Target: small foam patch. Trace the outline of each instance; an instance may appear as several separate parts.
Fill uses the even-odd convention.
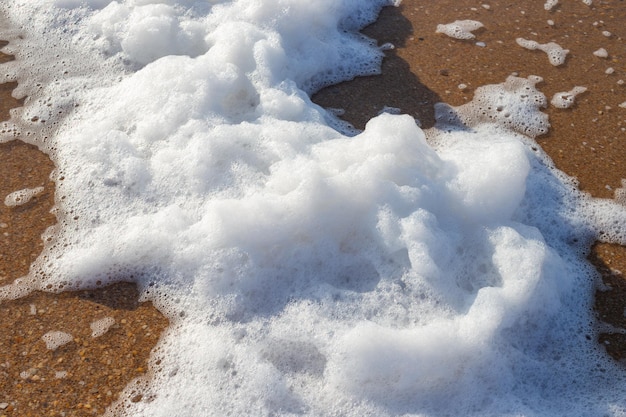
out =
[[[50,350],[54,350],[73,341],[73,336],[68,333],[60,331],[49,331],[42,336],[42,339],[46,345],[46,348]]]
[[[15,207],[20,206],[26,204],[31,201],[35,197],[41,195],[44,191],[44,186],[38,186],[40,187],[22,189],[11,193],[4,198],[4,204],[9,207]]]
[[[517,38],[516,43],[524,48],[531,50],[540,50],[546,53],[548,56],[549,61],[552,65],[557,66],[564,64],[569,50],[563,48],[555,42],[551,42],[543,44],[541,44],[535,41],[529,40],[522,38]]]
[[[571,90],[566,92],[561,92],[555,93],[550,102],[552,106],[563,109],[569,108],[574,105],[576,96],[583,93],[587,91],[587,87],[577,86]]]
[[[472,32],[485,26],[481,22],[473,20],[457,20],[453,22],[448,24],[438,24],[436,29],[436,33],[441,33],[453,38],[457,39],[466,40],[475,38],[475,36]]]
[[[95,321],[90,324],[90,327],[92,331],[92,337],[95,338],[99,337],[105,334],[115,322],[115,319],[112,317],[105,317]]]

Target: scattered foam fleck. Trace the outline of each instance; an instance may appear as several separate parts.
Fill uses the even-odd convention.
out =
[[[609,31],[607,30],[603,30],[605,31],[602,31],[602,35],[606,37],[611,37],[612,35],[613,34]]]
[[[42,340],[45,342],[47,349],[52,350],[56,350],[57,348],[62,346],[73,341],[73,336],[68,333],[60,331],[49,331],[42,336]]]
[[[610,75],[614,73],[615,71],[616,70],[612,67],[610,67],[605,70],[605,74]]]
[[[599,49],[593,52],[593,55],[600,58],[606,58],[608,57],[608,53],[606,49],[602,48],[599,48]]]
[[[532,40],[528,40],[520,37],[516,39],[517,44],[527,49],[532,50],[540,50],[544,52],[548,55],[549,62],[554,66],[558,66],[563,64],[569,51],[568,49],[563,49],[561,46],[554,42],[550,42],[545,44],[541,44],[537,42]]]
[[[552,98],[550,103],[555,107],[563,109],[569,108],[574,105],[576,96],[586,91],[587,91],[587,87],[577,86],[571,90],[566,92],[559,92],[555,94]]]
[[[558,3],[558,0],[547,0],[544,4],[544,9],[549,11],[553,9]]]
[[[453,38],[457,39],[466,40],[475,38],[475,36],[472,32],[485,26],[481,22],[473,20],[457,20],[453,22],[448,24],[441,24],[437,25],[436,33],[441,33]]]
[[[622,179],[621,182],[621,187],[615,189],[614,194],[614,198],[616,202],[624,206],[626,206],[626,179]],[[624,103],[621,104],[626,104],[626,102]]]
[[[43,186],[32,188],[27,188],[13,192],[5,197],[4,204],[9,207],[14,207],[26,204],[31,201],[31,199],[40,195],[45,191]]]
[[[95,338],[99,337],[106,333],[115,322],[115,319],[112,317],[105,317],[95,321],[90,324],[90,327],[92,331],[92,337]]]

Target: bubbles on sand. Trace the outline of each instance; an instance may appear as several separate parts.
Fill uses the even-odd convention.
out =
[[[509,77],[499,84],[476,87],[473,101],[462,106],[437,105],[435,128],[423,131],[411,116],[393,114],[393,107],[371,120],[363,131],[351,138],[331,128],[325,111],[311,102],[308,94],[326,84],[378,71],[383,51],[356,31],[372,21],[386,1],[320,0],[241,1],[84,2],[63,1],[64,9],[54,9],[50,3],[20,2],[21,8],[0,6],[26,34],[20,41],[39,55],[20,57],[40,68],[64,47],[65,66],[83,68],[32,90],[33,104],[23,124],[48,108],[46,98],[64,96],[64,113],[48,142],[58,163],[60,228],[35,267],[45,286],[74,289],[131,278],[173,323],[153,354],[153,378],[130,385],[120,400],[125,415],[344,415],[603,415],[607,398],[624,407],[623,384],[602,385],[606,378],[620,382],[621,371],[604,359],[594,346],[590,296],[594,270],[583,258],[590,242],[600,235],[626,244],[626,210],[615,202],[593,200],[576,190],[574,181],[558,171],[532,139],[548,132],[547,100],[538,87],[542,77]],[[441,30],[468,40],[482,23],[460,23]],[[109,317],[92,323],[92,337],[104,337],[114,323]],[[532,43],[553,57],[568,51]],[[28,73],[39,83],[48,76],[35,73]]]
[[[587,91],[587,87],[577,86],[566,92],[561,92],[555,93],[550,102],[553,106],[559,108],[564,109],[572,107],[574,105],[576,96],[583,93]]]
[[[528,40],[520,37],[516,39],[516,43],[524,48],[531,50],[540,50],[546,53],[548,56],[549,61],[552,65],[557,66],[564,64],[566,57],[570,50],[563,48],[555,42],[550,42],[543,44],[537,42],[532,40]]]
[[[49,331],[42,336],[42,339],[46,345],[47,350],[54,350],[73,341],[73,336],[68,333],[60,331]]]
[[[484,26],[481,22],[473,20],[457,20],[453,22],[448,24],[438,24],[436,29],[436,33],[441,33],[453,38],[458,39],[465,40],[474,39],[475,36],[472,32]]]
[[[32,198],[36,197],[40,195],[44,192],[44,186],[38,186],[40,187],[22,189],[11,193],[6,196],[4,200],[4,204],[9,207],[15,207],[20,206],[26,204],[32,200]]]
[[[105,334],[115,323],[115,319],[112,317],[105,317],[95,321],[90,324],[90,327],[92,331],[91,337],[95,338],[99,337]]]

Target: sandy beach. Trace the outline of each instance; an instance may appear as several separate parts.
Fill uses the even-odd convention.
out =
[[[580,189],[598,198],[612,198],[626,176],[626,108],[619,107],[626,99],[626,26],[626,9],[622,1],[595,1],[592,7],[573,0],[546,11],[540,1],[515,2],[495,0],[482,3],[454,0],[426,2],[404,0],[401,6],[385,8],[377,22],[362,31],[381,45],[391,43],[394,49],[387,49],[381,75],[361,78],[323,89],[312,97],[322,107],[345,109],[344,119],[359,129],[387,106],[416,117],[426,129],[434,124],[434,104],[441,101],[456,106],[470,101],[477,86],[502,82],[512,72],[522,76],[539,75],[545,80],[537,87],[550,99],[553,95],[582,85],[588,90],[577,97],[574,107],[562,110],[551,106],[546,110],[551,122],[550,132],[536,140],[562,171],[578,180]],[[169,322],[151,303],[139,303],[137,290],[132,283],[121,283],[109,287],[59,294],[36,292],[18,300],[2,301],[0,316],[0,416],[76,416],[99,415],[115,402],[122,390],[135,379],[149,377],[149,355]],[[0,285],[6,285],[25,275],[43,247],[42,234],[57,221],[54,215],[54,183],[49,179],[55,164],[34,146],[14,141],[0,144],[0,199],[19,189],[41,187],[45,190],[26,204],[13,208],[0,203]],[[626,330],[626,282],[621,271],[626,271],[626,248],[601,242],[593,247],[589,258],[601,274],[604,284],[593,294],[597,319]],[[545,53],[521,48],[514,40],[519,37],[553,41],[570,50],[564,65],[551,66]],[[477,39],[462,41],[435,32],[437,24],[462,19],[479,20],[485,27],[474,32]],[[626,334],[598,332],[598,341],[614,359],[626,358]],[[15,83],[0,84],[0,120],[8,120],[10,110],[29,100],[10,96]],[[42,336],[53,330],[72,335],[61,347],[49,348]],[[91,325],[109,317],[105,333],[99,334]],[[600,47],[609,51],[605,59],[594,54]],[[142,393],[139,387],[132,398],[141,399]],[[12,58],[0,55],[0,64]]]

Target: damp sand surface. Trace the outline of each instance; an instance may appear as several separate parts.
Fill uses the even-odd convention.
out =
[[[626,99],[626,87],[617,82],[626,78],[626,53],[624,48],[626,11],[621,1],[596,1],[591,8],[578,1],[563,2],[548,12],[541,2],[474,2],[454,0],[427,2],[405,0],[399,8],[385,8],[377,22],[363,31],[382,45],[391,42],[380,76],[365,77],[321,90],[313,99],[322,106],[345,109],[344,118],[359,129],[386,106],[417,117],[426,129],[434,124],[434,103],[442,101],[456,106],[469,101],[478,86],[501,82],[513,71],[521,76],[535,74],[545,78],[540,88],[548,98],[579,85],[588,88],[570,109],[547,108],[552,126],[550,133],[537,139],[559,168],[579,180],[580,188],[596,197],[610,198],[626,176],[626,110],[618,106]],[[168,322],[150,303],[138,303],[135,285],[122,283],[106,288],[58,294],[38,292],[14,301],[3,302],[0,323],[3,336],[0,346],[0,415],[14,416],[71,415],[99,415],[118,398],[121,391],[136,378],[149,377],[148,356]],[[14,208],[0,205],[0,283],[6,284],[28,273],[29,266],[40,252],[43,244],[41,236],[53,223],[54,184],[48,179],[54,164],[33,146],[14,141],[0,145],[0,198],[16,190],[44,186],[44,191],[26,204]],[[618,245],[596,244],[590,258],[601,272],[606,286],[596,293],[597,317],[615,326],[626,328],[623,312],[626,305],[626,284],[620,271],[626,271],[626,251]],[[519,37],[545,42],[553,41],[570,50],[563,66],[551,66],[544,52],[524,50],[514,42]],[[437,25],[463,19],[480,21],[484,27],[475,31],[475,39],[463,41],[435,33]],[[614,358],[626,356],[626,344],[622,334],[602,334],[598,337]],[[0,119],[8,119],[10,109],[23,103],[9,95],[16,84],[0,84]],[[72,335],[71,341],[49,350],[41,337],[52,330]],[[115,320],[103,335],[94,338],[91,324],[106,317]],[[592,52],[604,47],[610,56],[601,59]],[[140,400],[142,391],[138,387],[133,398]],[[11,59],[2,55],[0,62]]]

